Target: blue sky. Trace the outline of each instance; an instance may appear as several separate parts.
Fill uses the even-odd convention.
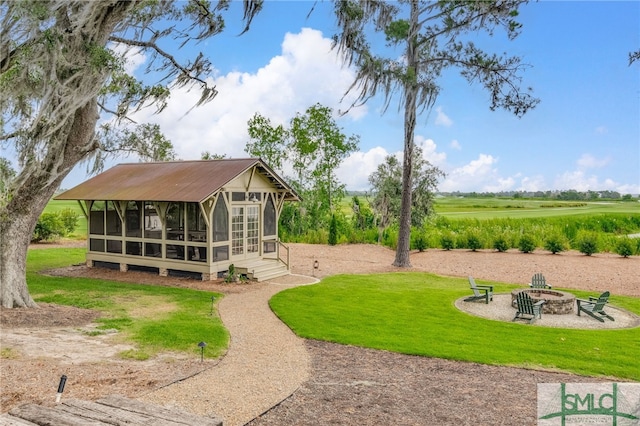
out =
[[[439,82],[442,89],[433,109],[419,116],[415,142],[423,148],[426,158],[448,174],[439,184],[440,191],[574,190],[613,190],[623,193],[640,194],[640,63],[628,66],[628,53],[640,49],[640,1],[541,1],[521,7],[522,34],[512,42],[499,33],[491,38],[479,36],[476,43],[491,52],[518,55],[531,67],[522,73],[524,87],[532,87],[541,104],[519,119],[505,111],[490,111],[488,94],[481,86],[468,84],[455,69],[447,72]],[[331,37],[336,31],[331,2],[319,2],[310,17],[306,18],[313,2],[267,1],[248,33],[239,37],[241,2],[235,2],[227,19],[228,31],[196,47],[209,57],[216,70],[210,79],[220,92],[216,100],[185,115],[186,110],[197,101],[197,91],[173,91],[169,106],[162,114],[138,113],[137,121],[158,123],[174,145],[180,159],[199,159],[203,151],[246,158],[247,120],[257,112],[270,118],[274,124],[288,124],[291,118],[317,102],[339,111],[348,105],[339,101],[354,78],[354,70],[344,67],[331,48]],[[350,190],[367,190],[369,176],[388,154],[401,155],[403,144],[403,119],[396,97],[383,115],[379,98],[335,120],[347,135],[360,135],[359,150],[346,160],[337,174]],[[86,179],[85,166],[80,166],[62,183],[66,189]],[[139,75],[146,57],[130,54],[131,70]],[[125,158],[116,162],[136,161]]]

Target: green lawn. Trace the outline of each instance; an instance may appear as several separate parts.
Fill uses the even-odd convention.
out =
[[[83,278],[54,277],[38,274],[40,270],[66,266],[84,261],[85,249],[39,249],[29,251],[27,262],[27,276],[29,291],[36,301],[100,310],[103,315],[98,321],[100,329],[118,329],[123,340],[136,345],[136,351],[123,352],[122,356],[138,359],[146,359],[164,350],[187,352],[200,355],[199,341],[207,342],[205,357],[219,357],[228,347],[229,336],[214,309],[212,314],[212,295],[218,300],[222,295],[211,292],[116,282]]]
[[[562,370],[590,376],[609,376],[640,381],[640,328],[611,330],[584,330],[537,327],[524,324],[489,320],[472,316],[458,310],[453,304],[457,298],[470,294],[467,280],[422,273],[391,273],[374,275],[343,275],[330,277],[315,285],[299,287],[276,294],[270,302],[273,311],[298,334],[303,337],[416,355],[477,362],[487,364]],[[640,299],[627,297],[613,297],[610,302],[640,315]],[[519,286],[491,282],[497,292],[506,292]],[[570,290],[579,297],[587,297],[587,293]]]

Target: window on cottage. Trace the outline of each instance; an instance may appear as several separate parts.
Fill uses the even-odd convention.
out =
[[[275,206],[272,197],[268,197],[264,209],[264,226],[263,235],[268,236],[276,235],[276,224],[277,222]]]
[[[142,242],[128,241],[126,243],[126,254],[128,255],[141,256],[142,254]]]
[[[207,230],[206,223],[202,214],[200,206],[198,203],[187,203],[187,218],[188,236],[190,241],[204,242],[207,240],[206,231]]]
[[[142,237],[142,202],[129,201],[125,211],[125,215],[126,237]]]
[[[122,254],[122,241],[118,240],[108,240],[106,241],[107,245],[107,249],[106,251],[110,253],[117,253]]]
[[[158,239],[162,239],[162,225],[156,209],[152,202],[144,202],[144,238]]]
[[[105,250],[105,243],[104,239],[97,239],[91,238],[90,241],[90,246],[89,250],[91,251],[100,252],[104,252]]]
[[[99,235],[104,235],[105,201],[94,201],[91,206],[90,217],[90,234]]]
[[[107,235],[116,236],[122,236],[122,224],[121,219],[116,209],[115,203],[112,201],[108,201],[106,204],[106,230]]]
[[[184,240],[184,227],[185,221],[184,214],[183,203],[172,202],[169,206],[167,212],[166,221],[166,225],[167,233],[166,238],[170,240]]]
[[[229,223],[228,212],[224,198],[221,194],[218,198],[216,205],[213,212],[213,238],[214,242],[227,241],[229,240]]]
[[[147,257],[162,257],[162,245],[158,243],[145,243],[145,251],[144,255]]]
[[[232,192],[232,201],[237,202],[245,201],[246,199],[246,193],[244,192]]]
[[[213,250],[213,261],[215,262],[227,260],[229,259],[229,247],[227,246],[221,246],[219,247],[214,247]]]

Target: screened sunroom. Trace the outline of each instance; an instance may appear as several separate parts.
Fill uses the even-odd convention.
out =
[[[259,159],[225,159],[217,160],[121,164],[57,196],[61,200],[78,200],[88,220],[87,253],[87,266],[117,266],[123,272],[133,267],[157,269],[160,275],[183,272],[200,274],[203,280],[214,279],[229,269],[229,265],[234,264],[236,271],[253,279],[262,280],[289,273],[289,249],[278,240],[278,219],[285,201],[299,201],[298,194]]]

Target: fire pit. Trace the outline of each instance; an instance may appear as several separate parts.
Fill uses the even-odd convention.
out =
[[[516,289],[511,292],[512,302],[512,306],[516,307],[516,300],[518,293],[525,292],[533,299],[534,303],[544,299],[545,303],[541,312],[547,314],[568,314],[573,312],[576,298],[573,294],[566,292],[555,290],[534,288],[536,289]]]

